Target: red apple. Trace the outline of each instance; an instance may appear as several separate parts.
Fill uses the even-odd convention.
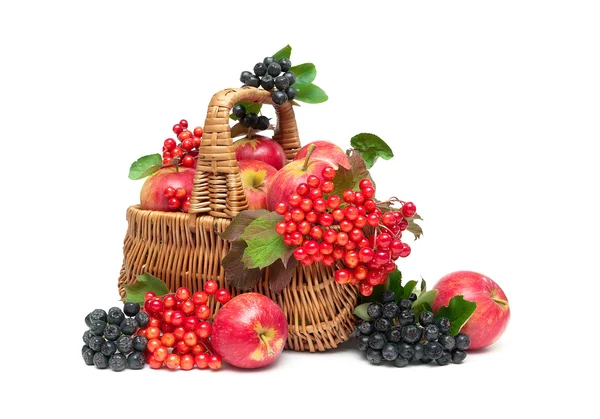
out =
[[[510,309],[507,297],[499,286],[492,280],[484,275],[470,271],[458,271],[449,274],[440,279],[433,289],[437,289],[439,292],[433,305],[434,312],[443,306],[447,306],[451,298],[458,295],[463,295],[466,300],[476,302],[477,307],[472,316],[460,331],[469,335],[471,342],[470,349],[479,349],[490,345],[498,340],[506,328],[510,317]]]
[[[323,181],[322,174],[323,169],[333,165],[329,162],[324,160],[313,158],[310,151],[307,158],[290,162],[275,174],[271,181],[271,184],[267,191],[267,210],[274,211],[276,205],[280,202],[287,202],[290,195],[294,193],[300,183],[305,183],[307,179],[310,175],[314,175],[318,177]],[[317,150],[313,146],[310,150]]]
[[[315,141],[308,144],[299,150],[294,160],[304,160],[307,154],[308,148],[312,143],[316,148],[311,157],[323,160],[329,162],[337,171],[338,165],[350,170],[350,163],[348,158],[343,149],[338,146],[337,145],[327,141]]]
[[[248,202],[248,207],[250,210],[261,209],[266,209],[266,194],[272,179],[278,171],[272,166],[259,160],[243,160],[245,161],[238,161],[242,183]]]
[[[166,211],[173,211],[168,207],[169,198],[165,197],[164,190],[169,186],[175,189],[180,188],[184,188],[189,195],[192,191],[193,179],[196,172],[195,168],[184,168],[180,167],[178,171],[175,167],[167,167],[159,170],[147,178],[141,190],[140,196],[141,208],[145,210]]]
[[[246,137],[242,139],[238,140],[233,143],[236,155],[236,159],[239,161],[248,160],[257,160],[262,161],[272,166],[277,170],[281,169],[287,162],[285,152],[281,145],[274,140],[258,135],[251,138]]]
[[[269,364],[276,360],[283,350],[288,334],[288,324],[282,309],[274,302],[266,296],[256,293],[245,293],[235,297],[225,304],[217,313],[213,321],[211,343],[213,348],[227,363],[240,368],[258,368]]]

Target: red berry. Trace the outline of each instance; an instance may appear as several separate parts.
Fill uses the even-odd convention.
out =
[[[337,235],[338,233],[334,230],[329,229],[325,231],[323,235],[324,241],[331,244],[336,242],[337,240]]]
[[[360,241],[357,245],[358,248],[361,249],[366,247],[370,247],[371,245],[369,240],[365,238],[364,238],[360,240]]]
[[[282,202],[279,203],[275,205],[275,211],[277,214],[284,215],[288,210],[288,205]]]
[[[341,201],[340,197],[336,195],[332,195],[328,197],[327,203],[330,209],[334,210],[340,207]]]
[[[287,223],[283,222],[278,222],[275,229],[278,234],[283,235],[284,235],[286,231],[286,227]]]
[[[192,296],[192,301],[197,305],[206,304],[208,300],[208,296],[205,292],[201,291],[197,291],[199,292],[195,292]]]
[[[373,286],[367,283],[363,282],[362,282],[359,287],[359,292],[360,290],[361,295],[366,296],[370,296],[373,292]]]
[[[181,326],[183,325],[185,318],[185,316],[183,312],[178,310],[176,310],[172,313],[171,318],[171,324],[176,327]]]
[[[185,328],[183,327],[178,327],[174,329],[173,334],[177,341],[182,340],[184,335],[186,332]]]
[[[312,264],[313,260],[312,261],[312,256],[308,255],[307,256],[307,257],[301,260],[300,263],[304,266],[310,266]]]
[[[355,227],[360,228],[362,228],[361,229],[367,225],[367,218],[363,215],[359,215],[355,221],[354,222]]]
[[[319,251],[319,246],[317,242],[313,240],[308,240],[304,242],[303,247],[308,255],[313,255]]]
[[[189,138],[185,139],[184,139],[181,144],[182,149],[186,151],[190,151],[194,148],[194,144],[192,140]]]
[[[191,168],[194,167],[195,163],[195,162],[194,158],[188,155],[189,156],[185,156],[182,161],[182,165],[187,168]]]
[[[208,354],[204,353],[200,353],[195,356],[195,362],[196,366],[200,369],[204,369],[208,368],[209,356]]]
[[[199,343],[199,344],[193,347],[191,352],[195,356],[199,354],[207,352],[205,346],[201,343]]]
[[[305,214],[305,220],[310,223],[315,223],[319,217],[318,213],[316,211],[312,210]]]
[[[323,194],[321,189],[317,188],[316,189],[312,189],[309,193],[309,197],[314,200],[313,201],[319,198],[322,198]]]
[[[185,189],[183,188],[177,188],[175,191],[175,197],[180,200],[183,200],[187,195],[187,193]]]
[[[337,236],[337,244],[341,246],[345,246],[349,241],[349,237],[347,233],[345,232],[339,232]]]
[[[195,332],[194,331],[190,331],[186,333],[185,333],[183,337],[183,341],[190,349],[197,344],[197,340],[198,338]]]
[[[180,357],[180,368],[183,370],[192,370],[195,364],[195,358],[193,354],[185,354]]]
[[[309,236],[310,234],[310,237],[317,241],[322,239],[323,237],[323,232],[322,228],[318,226],[314,226],[310,231]]]
[[[345,265],[352,269],[358,266],[359,262],[359,259],[358,252],[352,250],[347,252],[344,258],[344,261]]]
[[[327,167],[323,169],[322,174],[323,179],[330,181],[331,180],[335,178],[336,174],[335,168],[334,170],[333,167]]]
[[[161,332],[159,327],[153,326],[148,326],[146,330],[146,336],[149,341],[153,339],[158,339],[160,336]]]
[[[292,211],[292,221],[296,223],[298,223],[304,220],[305,213],[304,212],[302,209],[297,208]],[[295,231],[296,227],[295,229],[292,231]]]
[[[188,214],[191,203],[191,201],[190,200],[186,200],[186,201],[182,203],[181,208],[182,211]]]
[[[184,287],[181,287],[176,290],[175,296],[177,300],[178,301],[182,301],[182,302],[187,300],[190,298],[191,294],[189,289]]]
[[[391,227],[395,225],[396,221],[395,217],[392,212],[388,212],[384,214],[383,215],[381,219],[384,226],[385,225],[387,227]]]
[[[158,369],[162,368],[163,364],[163,362],[156,360],[151,353],[147,352],[146,355],[146,361],[150,367],[150,368],[154,369]]]
[[[374,257],[374,261],[379,264],[383,265],[389,261],[391,256],[389,250],[385,249],[381,249],[376,252]]]
[[[402,209],[402,213],[406,218],[410,218],[414,216],[416,212],[416,206],[411,202],[407,202],[403,205]]]
[[[372,187],[369,187],[362,189],[362,194],[364,195],[365,199],[369,199],[374,197],[375,195],[375,189]]]
[[[312,256],[313,263],[314,262],[320,262],[324,259],[324,255],[321,253],[319,252]]]
[[[351,190],[347,190],[343,192],[342,197],[345,202],[350,203],[354,202],[355,196],[355,192]]]
[[[196,308],[195,305],[192,300],[188,300],[183,302],[181,308],[182,312],[186,315],[189,315],[193,314]]]
[[[399,256],[403,249],[404,248],[402,243],[400,239],[396,239],[392,240],[389,246],[390,252],[391,250],[392,255],[396,255]]]
[[[376,246],[382,248],[388,248],[392,242],[392,236],[389,234],[384,232],[377,236],[376,242]]]
[[[335,186],[333,182],[329,181],[324,181],[321,186],[321,189],[323,193],[330,193],[334,190]]]
[[[297,230],[299,232],[303,235],[308,235],[311,229],[311,223],[309,223],[309,222],[305,220],[298,223]]]
[[[368,213],[373,212],[377,207],[377,205],[375,201],[371,199],[369,199],[365,201],[363,205]]]
[[[163,300],[163,304],[165,309],[170,309],[174,307],[177,301],[174,295],[170,294],[168,295],[166,295]]]
[[[330,255],[333,251],[333,245],[330,243],[324,241],[319,244],[319,252],[323,255]]]
[[[332,212],[332,216],[335,221],[339,222],[345,219],[345,215],[343,210],[339,209],[337,209]]]
[[[161,320],[159,317],[160,313],[156,313],[155,312],[156,316],[151,316],[148,325],[152,327],[159,327],[160,329],[162,321]]]
[[[162,300],[155,298],[156,299],[149,300],[148,303],[147,311],[151,313],[158,313],[162,311],[164,306]]]
[[[345,216],[348,220],[352,221],[357,220],[355,219],[359,216],[357,208],[354,206],[349,206],[344,209],[344,212]]]
[[[286,231],[287,233],[291,233],[297,230],[297,224],[293,221],[289,221],[286,225]]]
[[[199,321],[196,317],[192,316],[186,316],[184,320],[183,327],[188,331],[194,331]]]
[[[212,280],[210,280],[204,284],[204,292],[209,295],[213,295],[214,294],[218,291],[219,287],[216,281]]]
[[[332,215],[327,213],[324,213],[320,215],[319,220],[320,224],[325,227],[330,226],[333,224],[333,219]]]
[[[305,212],[308,212],[312,209],[313,205],[313,201],[309,198],[303,198],[300,204],[300,209]]]
[[[306,258],[307,254],[307,253],[306,249],[302,247],[299,247],[294,250],[294,256],[296,259],[296,260],[300,261]]]
[[[359,184],[359,188],[362,190],[368,187],[372,187],[373,186],[372,182],[368,179],[362,179]]]
[[[308,185],[306,183],[302,183],[298,185],[296,189],[296,193],[301,196],[305,196],[309,193],[310,189]]]
[[[203,131],[202,127],[196,127],[193,132],[194,136],[199,138],[203,136]]]
[[[152,352],[155,360],[162,362],[168,357],[169,353],[169,352],[167,348],[162,345],[158,347]]]
[[[169,138],[164,141],[164,147],[166,150],[171,152],[172,151],[176,148],[177,143],[176,142],[173,138]]]
[[[290,234],[288,233],[287,232],[284,236],[284,244],[288,246],[292,246],[292,239]]]
[[[179,146],[172,151],[173,158],[177,157],[181,159],[183,155],[183,151]]]
[[[178,354],[173,353],[168,356],[168,357],[165,362],[165,365],[170,369],[176,369],[179,367],[180,363],[180,358]]]
[[[334,265],[335,264],[335,260],[332,255],[324,255],[322,263],[326,266],[330,267]]]
[[[219,355],[215,354],[214,354],[209,357],[208,362],[208,366],[211,370],[215,370],[220,369],[222,365],[222,361]]]
[[[162,155],[163,159],[169,157],[173,158],[172,157],[172,153],[168,151],[164,151]]]
[[[318,177],[314,175],[310,175],[307,179],[307,185],[312,188],[316,188],[320,186],[321,181]]]
[[[406,219],[402,219],[399,223],[400,232],[401,231],[403,231],[407,229],[408,225],[408,221]]]
[[[172,198],[170,198],[168,202],[168,207],[172,210],[178,210],[181,206],[181,201],[174,197]]]
[[[345,219],[339,222],[340,229],[344,232],[349,232],[354,228],[354,224],[352,222]]]
[[[179,354],[185,354],[191,352],[191,347],[186,344],[184,340],[187,334],[187,333],[191,333],[195,336],[194,332],[186,332],[184,335],[183,339],[181,341],[177,342],[176,347],[178,353],[179,351]]]
[[[367,263],[373,260],[375,252],[374,252],[372,248],[366,247],[360,249],[359,254],[359,260],[364,263]]]
[[[352,275],[351,271],[347,269],[340,269],[335,272],[334,277],[336,282],[340,284],[345,284],[349,282],[350,282]]]
[[[302,198],[300,195],[296,194],[292,194],[289,198],[288,201],[289,205],[295,208],[299,206],[301,202]]]
[[[364,265],[359,265],[354,268],[353,275],[353,277],[360,281],[366,279],[368,272],[368,268]]]
[[[168,186],[170,187],[166,187],[163,192],[163,195],[168,198],[172,198],[175,196],[175,192],[176,192],[175,188]]]
[[[335,260],[339,260],[344,258],[345,254],[345,251],[343,247],[335,246],[334,247],[332,254]]]
[[[188,121],[184,119],[182,119],[179,123],[183,128],[187,128],[188,126]]]
[[[168,333],[163,333],[163,334],[160,339],[161,342],[163,346],[169,348],[173,347],[176,343],[176,338],[173,333],[172,333],[166,332]]]
[[[403,243],[403,249],[400,253],[400,257],[404,257],[402,258],[409,256],[411,252],[411,249],[409,245],[405,243]]]
[[[156,337],[153,338],[149,339],[147,344],[146,348],[148,352],[152,353],[158,348],[162,346],[161,340]]]
[[[396,265],[394,262],[390,261],[384,265],[384,269],[385,273],[389,274],[395,271],[396,269]]]
[[[354,228],[349,232],[349,236],[351,241],[357,243],[363,238],[363,232],[362,230],[358,228]]]
[[[372,213],[367,216],[367,224],[368,224],[373,227],[375,227],[379,225],[380,220],[380,216],[374,213]]]
[[[314,202],[313,206],[314,210],[321,213],[326,211],[327,207],[327,205],[326,201],[322,198],[317,198]]]
[[[162,163],[163,165],[167,165],[171,163],[173,159],[173,157],[164,157]]]
[[[215,295],[216,300],[220,303],[223,304],[227,303],[231,298],[230,292],[226,289],[219,289]]]
[[[361,205],[365,202],[365,198],[363,194],[360,192],[356,192],[355,194],[355,198],[354,203],[357,205]]]
[[[173,131],[176,135],[180,134],[183,130],[183,127],[179,124],[175,124],[173,127]]]

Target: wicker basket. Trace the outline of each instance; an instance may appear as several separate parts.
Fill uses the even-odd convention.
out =
[[[225,230],[234,216],[248,207],[232,143],[229,121],[230,110],[237,102],[249,102],[269,104],[275,107],[278,122],[273,138],[283,146],[288,159],[293,159],[300,146],[297,127],[292,106],[289,102],[281,106],[273,105],[269,91],[245,87],[238,89],[226,89],[214,95],[209,105],[200,148],[189,213],[146,211],[134,205],[127,210],[128,228],[124,243],[124,261],[118,283],[120,295],[124,296],[124,285],[134,283],[136,275],[147,272],[162,279],[172,291],[183,285],[194,291],[201,289],[206,281],[214,279],[234,295],[239,294],[225,283],[221,262],[231,245],[216,234]],[[353,311],[359,294],[356,287],[337,284],[333,278],[333,269],[317,263],[309,267],[299,266],[293,275],[291,283],[279,295],[271,292],[268,285],[269,269],[263,270],[263,278],[253,290],[268,296],[281,306],[289,322],[289,335],[286,347],[298,351],[322,351],[333,348],[347,340],[353,328]],[[212,309],[216,312],[221,304],[212,301]]]

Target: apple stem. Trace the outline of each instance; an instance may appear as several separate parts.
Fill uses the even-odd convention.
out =
[[[266,345],[267,349],[267,353],[269,357],[275,356],[275,353],[267,341],[265,337],[261,332],[259,335],[259,336],[262,342]]]
[[[492,300],[503,308],[505,309],[509,306],[508,301],[498,298],[494,297],[493,296]]]
[[[255,186],[255,188],[260,188],[265,186],[265,182],[264,182],[260,183],[261,184]]]
[[[316,145],[312,144],[311,143],[308,147],[307,152],[302,170],[305,171],[307,170],[309,163],[310,158],[312,154],[316,148]]]

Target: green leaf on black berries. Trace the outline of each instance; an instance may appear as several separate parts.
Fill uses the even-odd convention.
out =
[[[235,217],[233,219],[225,231],[218,235],[225,240],[232,241],[239,240],[247,227],[255,220],[259,218],[264,217],[271,213],[266,210],[244,210]]]
[[[125,298],[123,300],[126,302],[132,302],[143,303],[144,299],[145,293],[150,291],[155,293],[158,297],[167,294],[169,290],[165,283],[162,280],[147,273],[142,274],[144,275],[137,275],[136,278],[137,282],[133,284],[129,284],[124,286],[126,294]]]
[[[402,272],[397,269],[388,275],[388,278],[385,284],[385,288],[389,290],[393,291],[396,296],[396,300],[398,301],[403,298],[404,291],[402,285]]]
[[[259,114],[261,110],[262,106],[262,104],[260,103],[246,102],[240,102],[236,105],[241,105],[245,107],[246,111],[246,114],[253,113]],[[237,121],[239,119],[233,114],[229,114],[230,118]]]
[[[319,87],[311,83],[304,85],[297,88],[298,90],[295,99],[297,101],[313,104],[323,103],[328,100],[327,94]]]
[[[370,316],[367,313],[367,309],[370,303],[371,302],[366,302],[362,304],[361,304],[356,307],[355,306],[354,314],[358,317],[363,320],[371,320]]]
[[[434,311],[431,309],[431,305],[437,296],[439,290],[432,290],[426,291],[421,293],[417,299],[413,303],[412,307],[412,311],[417,315],[424,311]]]
[[[286,267],[281,259],[276,260],[269,268],[269,287],[272,292],[279,293],[291,282],[292,276],[295,270],[297,265],[297,261],[295,258],[291,258],[288,262]]]
[[[465,300],[461,294],[453,297],[449,302],[448,306],[446,306],[439,308],[435,315],[436,318],[447,317],[451,323],[451,328],[449,332],[451,335],[456,336],[464,325],[476,310],[476,303]]]
[[[247,246],[245,242],[241,240],[233,242],[229,251],[222,261],[222,265],[225,273],[225,278],[228,284],[237,289],[244,290],[250,290],[261,280],[261,270],[257,268],[253,269],[246,269],[241,259]]]
[[[426,282],[421,276],[420,292],[423,293],[427,291],[427,287]]]
[[[408,231],[413,234],[415,238],[414,240],[418,239],[424,234],[422,229],[420,225],[416,224],[416,223],[413,218],[408,220],[408,222],[407,231]]]
[[[376,135],[368,133],[361,133],[351,138],[351,146],[362,155],[366,163],[367,168],[371,168],[379,157],[388,160],[394,156],[390,147],[381,138]]]
[[[315,65],[311,63],[305,63],[293,67],[289,70],[294,73],[296,77],[296,81],[293,87],[298,88],[311,84],[314,80],[317,74]]]
[[[375,183],[371,177],[364,160],[357,152],[351,151],[348,157],[350,165],[350,170],[343,167],[339,166],[336,172],[335,182],[335,187],[331,194],[337,195],[341,197],[344,191],[349,189],[358,191],[360,190],[359,186],[361,179],[368,179],[372,181],[375,188]]]
[[[362,303],[379,302],[381,298],[381,294],[386,290],[385,285],[386,284],[380,284],[376,286],[374,286],[372,294],[370,296],[366,296],[360,295],[360,302]]]
[[[154,154],[150,155],[144,156],[137,160],[131,165],[129,174],[129,178],[133,180],[138,180],[149,176],[157,171],[161,168],[162,164],[162,158],[160,154]]]
[[[273,55],[273,58],[278,61],[281,58],[286,58],[290,59],[292,50],[292,47],[288,44],[280,50]]]
[[[409,299],[410,295],[413,293],[415,288],[417,284],[417,281],[411,280],[413,281],[408,281],[404,286],[403,288],[402,299]]]
[[[258,268],[263,268],[273,264],[276,260],[281,259],[285,267],[295,248],[286,245],[283,240],[283,236],[279,235],[275,230],[276,224],[284,219],[282,216],[273,212],[267,212],[266,215],[251,222],[245,229],[240,237],[248,244],[241,259],[247,269]]]

